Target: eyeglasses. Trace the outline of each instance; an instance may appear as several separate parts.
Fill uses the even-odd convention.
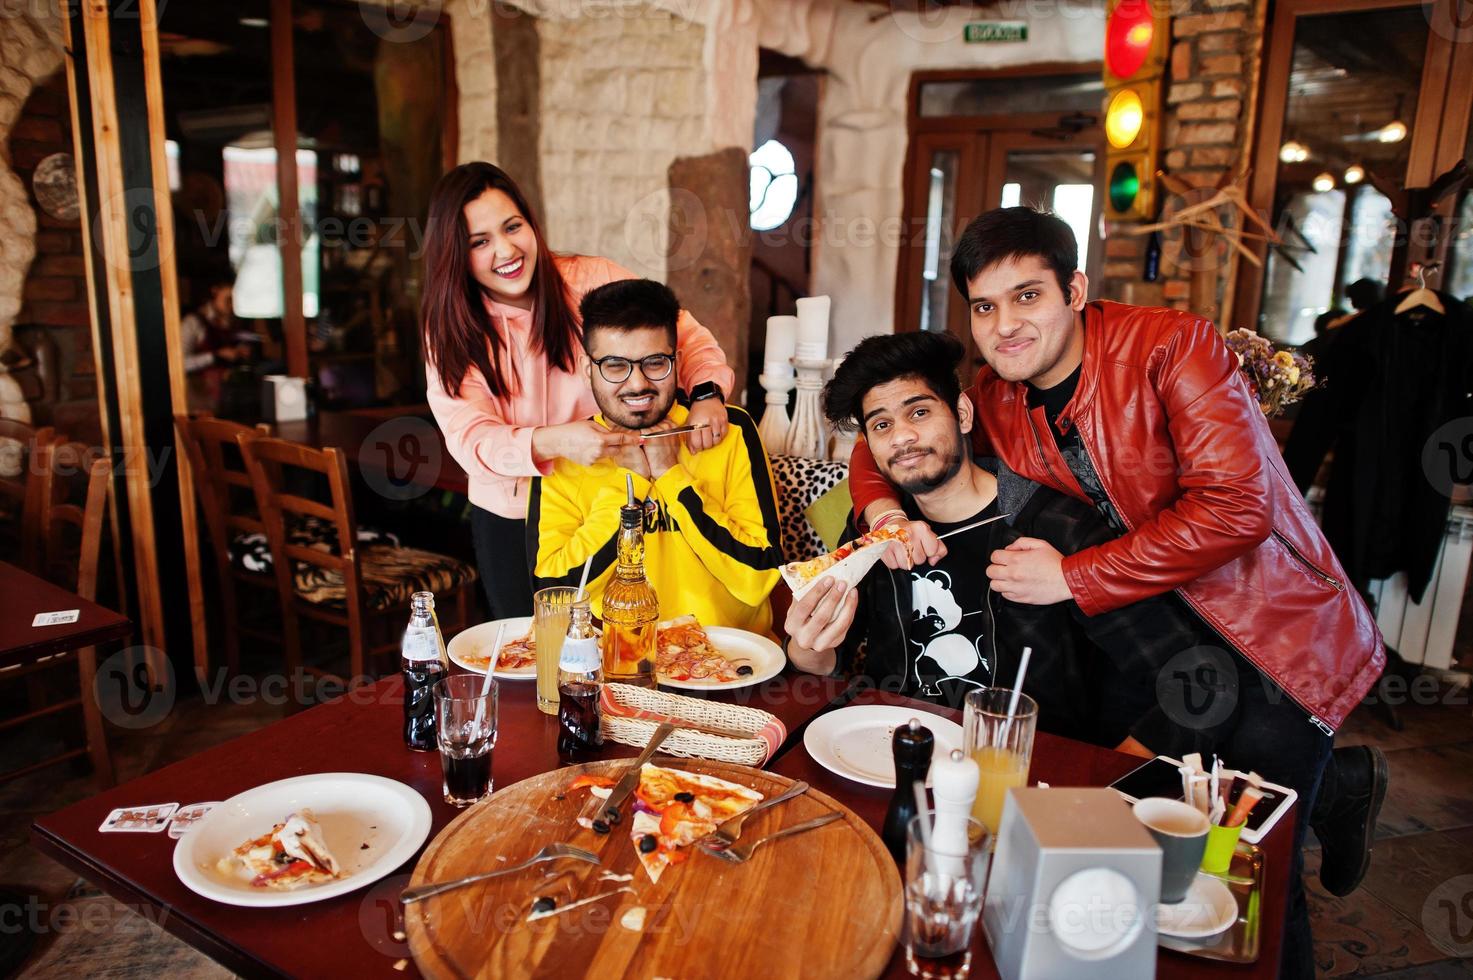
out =
[[[605,381],[612,384],[619,384],[630,378],[636,362],[646,380],[659,382],[669,376],[674,364],[674,354],[654,354],[636,361],[617,356],[606,356],[592,361]]]

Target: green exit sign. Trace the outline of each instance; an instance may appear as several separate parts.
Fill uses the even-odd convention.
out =
[[[978,22],[966,24],[964,31],[964,41],[968,43],[1026,42],[1028,38],[1028,26],[1026,22]]]

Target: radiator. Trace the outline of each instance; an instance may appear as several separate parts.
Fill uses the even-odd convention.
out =
[[[1369,588],[1376,612],[1377,622],[1388,646],[1394,648],[1407,662],[1443,670],[1453,669],[1454,646],[1473,554],[1473,506],[1454,506],[1450,513],[1443,544],[1421,603],[1409,602],[1405,573],[1398,573],[1390,578],[1371,581]],[[1323,490],[1315,486],[1308,493],[1306,501],[1316,520],[1320,518]]]

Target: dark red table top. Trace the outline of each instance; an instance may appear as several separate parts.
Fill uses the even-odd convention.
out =
[[[402,973],[393,964],[408,955],[406,943],[393,939],[399,922],[397,895],[406,883],[414,861],[365,890],[318,903],[281,909],[245,909],[217,904],[198,897],[179,882],[171,868],[173,843],[165,834],[100,834],[96,829],[113,807],[220,800],[269,781],[315,772],[362,771],[406,782],[429,801],[433,817],[431,838],[460,812],[442,803],[438,755],[408,752],[402,745],[400,683],[391,678],[145,776],[35,821],[31,837],[38,848],[90,879],[114,897],[238,973],[251,976],[309,976],[398,977],[417,975],[412,961]],[[853,809],[879,831],[890,791],[865,787],[833,775],[814,764],[800,744],[803,726],[831,705],[853,696],[835,679],[786,674],[750,690],[741,700],[777,714],[791,732],[785,749],[768,768],[785,775],[803,778]],[[493,779],[498,788],[556,767],[556,718],[536,711],[531,682],[505,682],[501,688],[498,740],[493,761]],[[1271,975],[1278,956],[1278,919],[1286,880],[1289,827],[1280,825],[1269,838],[1269,885],[1263,908],[1263,954],[1256,970],[1235,969],[1163,952],[1163,976]],[[1133,767],[1131,757],[1040,734],[1035,752],[1032,777],[1059,784],[1104,784]],[[905,703],[927,711],[927,705],[865,691],[856,702]],[[995,976],[986,955],[973,958],[976,976]],[[633,748],[615,745],[604,749],[609,757],[634,755]],[[887,975],[904,975],[904,966],[897,956]]]
[[[47,654],[84,647],[127,636],[133,626],[127,617],[83,598],[9,563],[0,562],[0,594],[5,597],[6,613],[0,617],[0,666],[23,662]],[[31,626],[37,613],[73,610],[80,610],[80,617],[75,623],[41,627]]]
[[[351,462],[360,467],[386,471],[397,481],[429,486],[464,494],[468,485],[466,473],[450,454],[439,429],[426,406],[411,406],[395,410],[325,411],[307,420],[275,423],[270,427],[278,437],[318,448],[335,447],[343,450]]]
[[[1159,953],[1158,977],[1276,977],[1282,933],[1283,900],[1287,886],[1293,813],[1274,827],[1263,844],[1267,853],[1264,894],[1261,906],[1260,957],[1254,966],[1219,963],[1164,950]],[[1036,737],[1029,777],[1030,785],[1042,781],[1054,786],[1104,786],[1140,765],[1143,759],[1039,732]],[[880,832],[893,791],[863,785],[834,774],[816,763],[800,743],[768,767],[774,772],[807,782],[814,788],[838,799]],[[942,716],[961,723],[959,712],[879,691],[866,691],[852,698],[852,704],[895,704]],[[974,943],[971,976],[980,980],[993,980],[998,976],[979,923]],[[890,978],[908,977],[903,951],[898,947],[883,976]]]

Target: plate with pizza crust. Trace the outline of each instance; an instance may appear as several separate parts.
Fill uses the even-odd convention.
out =
[[[535,648],[530,645],[533,617],[523,616],[487,622],[465,629],[451,639],[447,645],[447,652],[451,661],[463,669],[485,674],[499,628],[504,622],[506,629],[503,641],[503,653],[513,652],[506,649],[519,640],[527,639],[531,662],[524,666],[498,667],[492,675],[499,679],[536,679]]]

